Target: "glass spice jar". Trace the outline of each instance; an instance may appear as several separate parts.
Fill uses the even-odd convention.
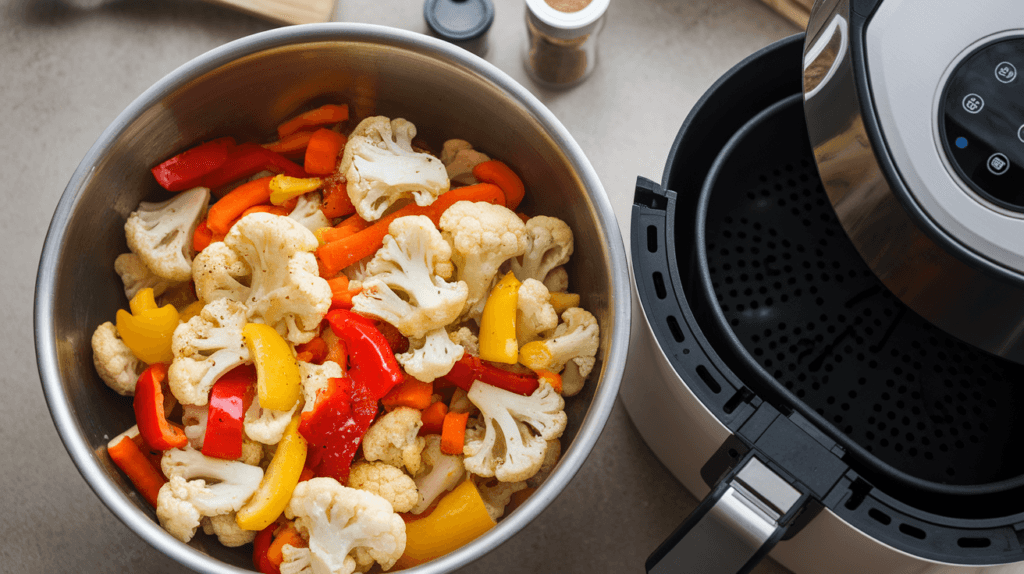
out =
[[[596,65],[597,37],[603,26],[609,0],[526,0],[526,42],[523,54],[526,70],[535,81],[549,87],[568,87],[583,81],[592,71]]]

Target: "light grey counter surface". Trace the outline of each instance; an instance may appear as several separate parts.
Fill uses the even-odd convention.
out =
[[[104,128],[140,93],[175,67],[220,44],[273,27],[267,22],[193,0],[123,0],[92,9],[73,8],[54,0],[0,0],[0,155],[6,165],[0,178],[0,229],[4,269],[0,276],[0,322],[3,326],[0,348],[0,482],[2,489],[0,572],[185,572],[135,536],[104,507],[77,472],[51,424],[37,374],[32,336],[32,296],[38,258],[50,217],[74,169]],[[496,12],[487,59],[532,91],[562,121],[590,159],[607,190],[627,246],[631,200],[637,175],[659,181],[672,140],[690,108],[715,79],[751,52],[798,30],[755,0],[612,0],[599,48],[599,62],[593,75],[580,86],[564,91],[546,91],[529,80],[518,56],[524,39],[523,0],[495,0]],[[650,453],[619,403],[592,454],[562,495],[524,531],[462,572],[642,572],[645,558],[697,503]],[[420,0],[339,0],[335,20],[383,24],[425,33]],[[647,377],[641,366],[625,373],[624,386]],[[767,563],[755,571],[761,574],[784,572]]]

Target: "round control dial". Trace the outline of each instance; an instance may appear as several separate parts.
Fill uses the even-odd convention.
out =
[[[991,43],[979,48],[961,62],[952,73],[944,90],[939,120],[940,133],[947,156],[962,180],[985,199],[1003,208],[1024,213],[1024,76],[1024,38],[1012,38]]]

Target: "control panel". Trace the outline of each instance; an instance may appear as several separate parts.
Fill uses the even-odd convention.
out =
[[[1024,213],[1024,37],[999,40],[980,47],[960,62],[950,76],[943,93],[938,118],[942,143],[950,162],[961,179],[984,198],[1001,207]]]

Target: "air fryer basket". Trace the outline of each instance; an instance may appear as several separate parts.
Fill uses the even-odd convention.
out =
[[[802,108],[799,35],[776,43],[740,64],[715,84],[689,114],[669,155],[662,186],[641,178],[637,186],[632,227],[634,272],[645,313],[663,354],[691,391],[733,434],[700,472],[712,489],[752,451],[815,502],[792,520],[787,538],[813,518],[816,508],[827,508],[863,533],[913,555],[954,564],[1005,564],[1024,561],[1024,458],[1018,454],[1024,437],[1024,368],[953,339],[911,311],[881,284],[846,237],[822,188],[808,140]],[[668,542],[648,562],[666,555]],[[766,439],[776,427],[786,432]]]

